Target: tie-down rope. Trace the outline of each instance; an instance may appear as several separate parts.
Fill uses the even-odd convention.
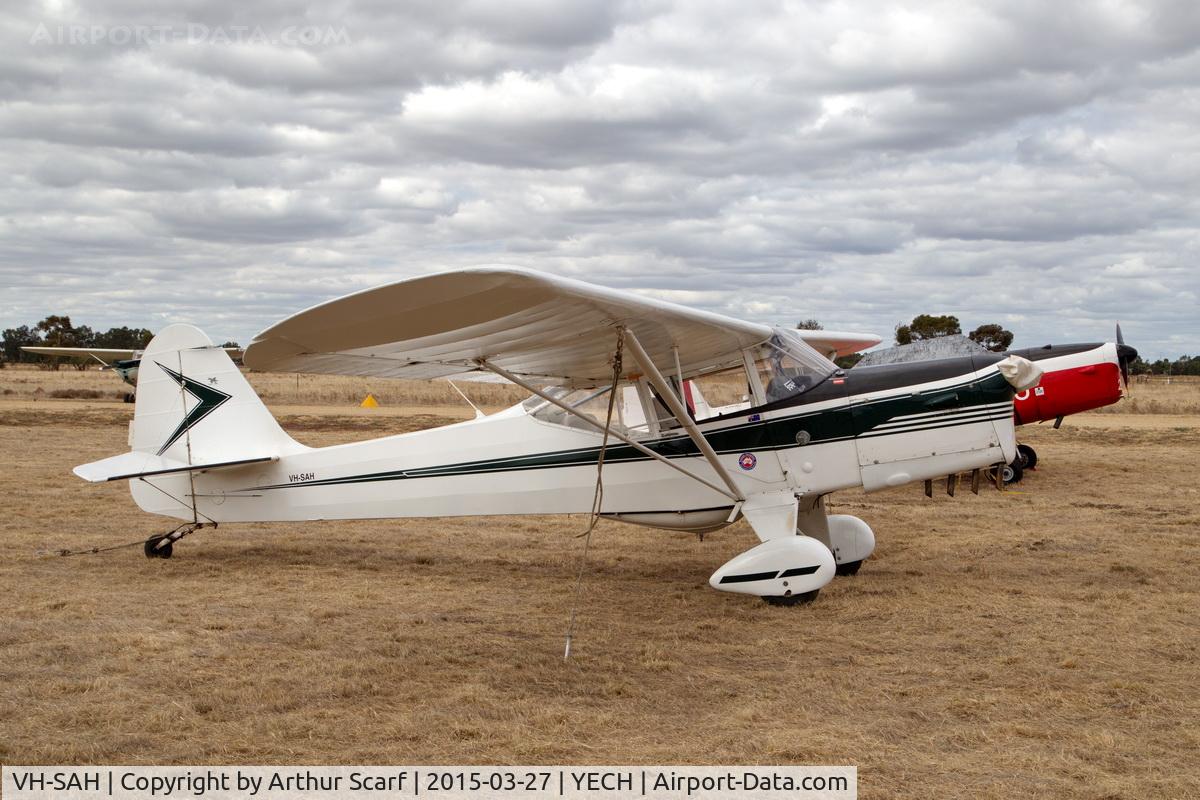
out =
[[[588,526],[583,533],[578,534],[576,538],[585,538],[584,547],[580,557],[573,594],[570,616],[565,638],[564,661],[570,658],[572,640],[576,623],[578,602],[590,548],[591,535],[599,519],[603,500],[603,486],[602,473],[608,444],[617,389],[623,370],[622,364],[624,341],[624,328],[618,328],[616,347],[612,362],[613,374],[609,395],[601,448],[598,457],[594,497]]]

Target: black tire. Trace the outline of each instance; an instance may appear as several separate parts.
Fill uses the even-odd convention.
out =
[[[1010,485],[1020,482],[1023,476],[1023,469],[1017,459],[1013,462],[1002,466],[1001,468],[1003,480],[1005,485]]]
[[[173,543],[169,541],[159,546],[159,543],[167,537],[164,535],[159,535],[148,538],[144,545],[144,552],[147,558],[155,558],[170,559],[173,553]]]
[[[1038,459],[1036,452],[1033,447],[1023,444],[1018,444],[1017,449],[1018,453],[1017,460],[1020,464],[1023,470],[1035,469]]]
[[[1013,463],[1001,466],[1003,476],[1004,484],[1009,485],[1019,482],[1023,476],[1023,470],[1018,461],[1020,459],[1015,459]],[[988,478],[994,483],[996,479],[996,467],[992,467],[987,472]]]
[[[835,574],[839,576],[852,576],[858,573],[863,563],[863,559],[836,565]]]
[[[792,606],[808,604],[814,601],[818,595],[820,590],[816,589],[808,592],[790,595],[791,596],[764,596],[763,600],[769,604],[775,606]]]

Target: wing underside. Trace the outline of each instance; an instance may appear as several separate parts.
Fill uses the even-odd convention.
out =
[[[86,358],[93,357],[107,363],[133,359],[139,351],[122,349],[92,348],[27,346],[20,348],[24,351],[33,354],[55,357],[70,358]]]
[[[871,334],[837,331],[815,330],[797,330],[796,333],[807,343],[819,352],[831,359],[837,357],[844,356],[873,347],[882,341],[881,337]]]

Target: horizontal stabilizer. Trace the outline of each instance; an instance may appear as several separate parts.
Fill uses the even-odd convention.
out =
[[[79,477],[90,482],[102,482],[189,472],[196,472],[237,467],[244,465],[276,461],[279,456],[273,455],[201,464],[190,464],[156,455],[134,451],[75,467],[73,471]]]

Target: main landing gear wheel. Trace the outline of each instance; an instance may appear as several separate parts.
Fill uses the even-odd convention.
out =
[[[793,606],[807,604],[813,602],[817,597],[820,590],[816,589],[808,592],[801,593],[785,596],[764,596],[763,600],[767,603],[774,606]]]
[[[144,553],[147,558],[157,558],[168,559],[172,556],[173,550],[173,542],[168,540],[164,544],[163,540],[168,539],[168,535],[153,535],[145,541],[144,548]]]
[[[1023,476],[1023,469],[1019,462],[1019,458],[1014,460],[1011,464],[1006,464],[999,468],[1001,471],[1001,476],[1005,485],[1013,484],[1019,482]],[[989,479],[996,481],[996,469],[998,468],[994,467],[988,470]]]
[[[858,573],[863,563],[862,559],[836,565],[835,573],[839,576],[852,576]]]
[[[1018,454],[1016,460],[1019,463],[1023,470],[1032,469],[1036,466],[1038,459],[1036,452],[1032,447],[1024,444],[1018,444],[1017,447]]]

